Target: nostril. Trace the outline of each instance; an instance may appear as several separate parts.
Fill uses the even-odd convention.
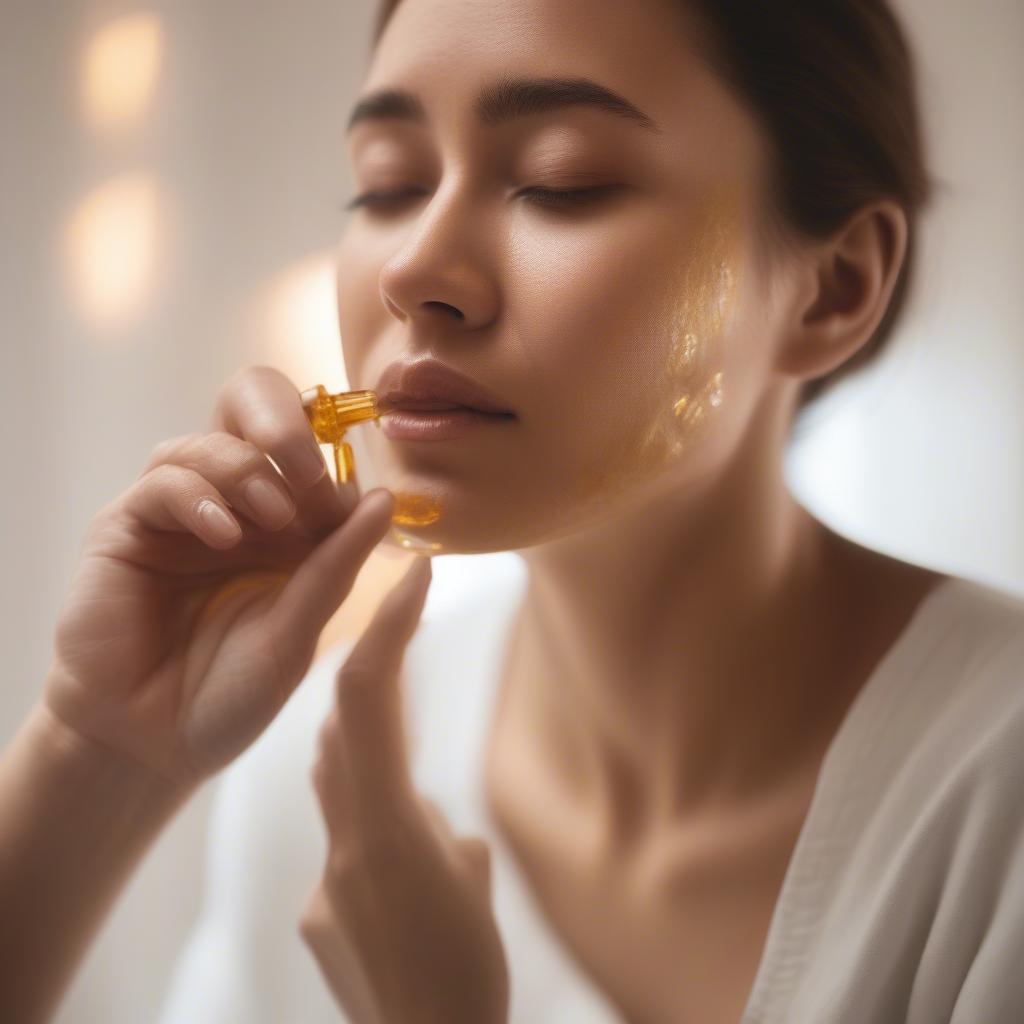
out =
[[[431,300],[424,303],[425,306],[430,307],[438,307],[442,310],[449,311],[455,315],[460,320],[464,319],[464,314],[457,308],[449,304],[435,300]]]

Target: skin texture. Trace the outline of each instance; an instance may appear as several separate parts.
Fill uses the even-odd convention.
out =
[[[339,245],[337,301],[351,387],[372,387],[388,361],[430,354],[484,383],[517,413],[517,421],[455,441],[411,444],[367,430],[361,436],[375,478],[398,493],[426,495],[444,510],[435,523],[413,532],[443,552],[519,551],[529,563],[530,584],[506,663],[500,711],[489,750],[489,793],[497,816],[560,935],[632,1020],[737,1020],[756,970],[771,911],[826,748],[857,692],[941,575],[866,549],[832,531],[795,502],[784,484],[783,457],[800,383],[845,363],[870,337],[885,311],[906,249],[906,219],[893,201],[872,202],[826,241],[765,234],[767,143],[756,120],[707,68],[676,4],[525,0],[496,9],[470,0],[404,0],[381,39],[361,91],[400,86],[420,94],[430,123],[360,123],[349,138],[357,192],[416,190],[390,206],[356,210]],[[498,77],[589,77],[625,96],[663,128],[659,135],[599,111],[570,107],[484,128],[472,117],[476,91]],[[523,187],[571,188],[602,183],[625,187],[588,205],[558,211],[532,205]],[[695,951],[683,968],[677,950]]]
[[[453,17],[433,5],[403,4],[380,49],[363,90],[404,83],[443,95],[455,85],[450,62],[437,67],[435,53],[398,54],[391,38],[430,28],[439,46],[472,55],[474,69],[460,76],[459,104],[435,105],[432,128],[390,122],[355,127],[350,152],[359,192],[418,187],[433,194],[356,212],[340,244],[338,291],[340,322],[351,386],[371,387],[391,359],[430,351],[490,386],[519,417],[514,425],[454,444],[395,443],[373,429],[359,434],[379,481],[395,491],[434,497],[444,510],[437,523],[413,532],[451,552],[529,548],[636,511],[652,492],[677,491],[723,458],[747,418],[770,353],[744,342],[746,324],[763,316],[765,298],[748,289],[748,307],[740,317],[738,278],[754,280],[744,264],[755,257],[743,240],[751,234],[756,213],[759,158],[755,126],[722,90],[696,80],[703,72],[695,62],[679,67],[679,30],[671,19],[634,85],[623,66],[622,32],[641,54],[658,28],[623,11],[608,11],[614,33],[607,45],[550,66],[514,44],[521,30],[564,44],[577,28],[570,14],[556,18],[536,4],[516,5],[496,24],[478,5]],[[505,75],[553,74],[591,76],[622,92],[668,129],[657,135],[625,120],[580,107],[481,130],[468,110],[478,83]],[[529,185],[566,188],[616,183],[620,189],[574,210],[542,209],[514,192]],[[732,412],[709,405],[719,372],[727,379]],[[722,422],[700,444],[696,435],[708,409]],[[683,102],[702,85],[707,98],[700,106]],[[694,136],[714,141],[714,146],[691,146]],[[735,320],[726,332],[718,306]]]

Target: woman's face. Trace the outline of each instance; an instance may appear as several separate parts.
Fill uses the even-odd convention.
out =
[[[686,501],[687,486],[719,472],[735,449],[770,377],[773,312],[753,245],[761,211],[765,143],[752,117],[698,58],[676,2],[524,0],[496,6],[472,0],[403,0],[382,38],[360,97],[385,89],[415,93],[424,116],[369,116],[351,127],[348,149],[357,193],[398,193],[392,201],[356,207],[340,242],[338,269],[339,320],[350,387],[374,389],[388,363],[432,357],[479,381],[516,415],[447,440],[392,439],[368,425],[351,432],[360,481],[390,487],[404,507],[426,509],[431,523],[403,528],[419,547],[464,552],[523,549],[584,528],[610,516],[635,515],[642,502],[671,493]],[[565,86],[548,88],[556,80],[587,80],[627,100],[640,113],[583,102]],[[596,189],[557,205],[531,190]]]

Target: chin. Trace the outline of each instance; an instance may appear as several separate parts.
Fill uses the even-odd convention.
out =
[[[500,518],[485,514],[478,500],[472,508],[460,507],[459,502],[450,502],[444,505],[435,521],[426,525],[416,525],[400,514],[403,507],[403,500],[398,501],[392,528],[381,543],[397,550],[404,549],[429,555],[458,554],[480,554],[511,550],[536,543],[538,533],[506,510],[505,515]]]

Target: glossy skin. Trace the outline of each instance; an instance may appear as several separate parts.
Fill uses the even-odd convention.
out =
[[[370,453],[374,480],[392,488],[436,495],[445,509],[439,522],[415,534],[450,551],[523,549],[637,512],[654,493],[679,492],[729,456],[757,403],[774,355],[765,326],[770,282],[758,278],[751,239],[760,211],[761,145],[756,124],[686,52],[679,27],[664,15],[636,18],[631,8],[609,4],[549,18],[550,4],[519,4],[498,23],[479,4],[402,4],[376,55],[361,93],[386,85],[411,87],[426,98],[431,126],[386,121],[356,125],[350,136],[350,155],[359,193],[413,191],[400,200],[355,210],[338,252],[338,303],[346,363],[352,387],[372,387],[388,361],[430,353],[486,383],[519,417],[514,429],[492,430],[449,444],[402,444],[370,430],[357,439]],[[470,113],[477,86],[501,75],[588,76],[624,94],[662,127],[659,135],[623,118],[577,106],[482,128]],[[527,187],[566,188],[617,186],[567,207],[542,206],[521,192]],[[458,67],[434,59],[444,52],[459,52]],[[587,48],[566,45],[587,27]],[[415,38],[433,38],[433,48],[412,47]],[[717,406],[707,402],[720,382]]]
[[[360,94],[387,86],[415,90],[427,110],[427,124],[385,120],[356,125],[349,144],[357,192],[403,192],[404,199],[355,211],[338,248],[338,298],[345,359],[352,387],[370,387],[391,359],[429,354],[479,379],[519,414],[508,430],[419,446],[368,432],[362,437],[373,481],[438,500],[444,515],[417,534],[448,552],[518,550],[530,566],[530,587],[504,672],[502,708],[490,746],[488,787],[494,809],[562,937],[633,1020],[736,1020],[742,1010],[778,890],[824,751],[860,687],[941,575],[872,551],[836,534],[793,500],[783,478],[783,458],[800,384],[842,365],[866,343],[886,310],[906,250],[906,218],[895,202],[872,202],[827,240],[775,239],[765,232],[767,142],[756,119],[702,62],[694,33],[674,4],[527,0],[495,10],[471,0],[403,0],[375,52]],[[585,76],[623,95],[664,129],[659,135],[606,113],[573,106],[484,127],[473,118],[476,92],[496,78]],[[581,206],[536,206],[523,190],[613,183],[622,187]],[[724,939],[681,983],[679,960],[664,951],[698,943],[713,923]],[[744,898],[710,905],[698,898],[711,885]],[[668,887],[678,899],[650,898]]]
[[[687,675],[688,742],[677,744],[683,778],[707,777],[707,765],[740,744],[733,713],[717,711],[723,673],[735,678],[743,666],[733,636],[742,618],[751,657],[785,646],[804,650],[831,606],[820,600],[850,582],[856,566],[900,568],[838,537],[792,501],[782,477],[782,459],[799,384],[842,363],[867,341],[886,308],[905,251],[906,219],[894,202],[875,202],[824,243],[790,238],[786,247],[764,241],[766,143],[751,115],[704,65],[673,5],[650,2],[638,7],[604,0],[583,6],[531,0],[514,5],[500,18],[471,0],[405,0],[384,33],[360,93],[386,86],[411,88],[423,98],[430,125],[384,119],[355,126],[350,150],[358,191],[419,190],[395,203],[356,211],[338,247],[338,296],[345,359],[352,387],[369,387],[390,360],[429,353],[479,378],[519,415],[509,428],[420,446],[365,431],[372,475],[393,490],[439,495],[445,513],[421,534],[449,551],[519,550],[532,568],[528,618],[539,632],[540,607],[559,638],[543,658],[567,687],[585,687],[586,718],[599,734],[613,727],[627,746],[647,735],[635,679]],[[481,83],[539,73],[588,76],[626,96],[664,128],[659,136],[608,114],[574,106],[482,128],[471,109]],[[531,205],[522,188],[577,186],[585,177],[622,186],[614,194],[557,212]],[[672,644],[652,643],[673,620]]]

